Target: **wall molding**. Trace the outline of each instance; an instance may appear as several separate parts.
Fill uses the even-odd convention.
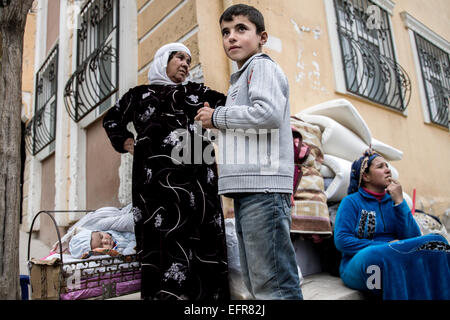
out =
[[[404,10],[400,15],[404,23],[405,27],[417,33],[427,40],[441,49],[445,51],[450,54],[450,43],[442,37],[427,27],[422,23],[409,14]]]
[[[390,0],[371,0],[373,3],[377,5],[381,8],[385,10],[392,16],[393,14],[394,9],[395,5],[395,2]]]

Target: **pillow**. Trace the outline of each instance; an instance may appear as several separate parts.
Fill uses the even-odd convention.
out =
[[[387,162],[388,165],[391,171],[392,178],[396,180],[400,179],[399,178],[399,174],[397,169],[389,162]]]
[[[357,159],[368,149],[368,144],[364,143],[362,139],[353,132],[329,117],[317,115],[302,115],[298,117],[305,122],[319,126],[322,132],[322,136],[321,141],[324,153],[331,155],[350,161]]]
[[[346,99],[334,99],[308,108],[299,112],[296,116],[300,118],[303,115],[312,115],[325,116],[335,121],[344,127],[348,129],[358,136],[367,147],[370,145],[387,160],[392,161],[402,159],[403,152],[384,143],[372,137],[370,129],[355,107]],[[327,151],[324,145],[324,152],[327,153],[332,154]],[[354,160],[341,157],[352,161]],[[333,155],[340,156],[337,154],[333,154]]]
[[[372,147],[376,152],[380,154],[387,160],[392,161],[397,160],[401,160],[403,155],[403,152],[378,140],[374,138],[372,138]]]
[[[354,106],[347,100],[343,99],[335,99],[310,107],[298,113],[297,116],[304,115],[315,115],[326,116],[334,120],[343,126],[347,128],[357,135],[365,144],[370,145],[372,138],[371,133],[369,128]]]
[[[349,185],[350,179],[350,174],[352,162],[330,155],[326,154],[324,157],[324,161],[323,163],[333,175],[332,176],[332,180],[325,191],[325,193],[329,202],[336,202],[342,200],[347,194],[347,190]]]
[[[409,195],[407,193],[403,192],[403,195],[404,201],[405,199],[410,210],[412,210],[412,208],[413,204],[411,199]]]

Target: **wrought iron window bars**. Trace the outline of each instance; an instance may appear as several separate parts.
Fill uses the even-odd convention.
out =
[[[404,111],[409,103],[411,92],[411,83],[408,75],[402,67],[396,62],[388,17],[388,13],[368,0],[335,0],[335,5],[337,21],[337,29],[340,42],[347,91],[398,111]]]
[[[66,84],[64,94],[64,99],[66,108],[70,116],[74,121],[78,122],[89,113],[99,107],[103,109],[109,108],[112,104],[111,99],[118,89],[118,63],[119,19],[118,0],[92,0],[87,2],[80,12],[80,16],[81,24],[78,30],[77,45],[77,68]]]
[[[426,96],[428,109],[431,122],[449,128],[449,117],[450,82],[450,67],[449,54],[436,46],[416,33],[415,36],[416,45],[420,63]]]
[[[27,125],[25,131],[25,137],[27,150],[33,155],[35,155],[55,140],[56,126],[57,84],[58,58],[58,44],[49,54],[47,58],[37,73],[35,80],[35,108],[34,115]]]

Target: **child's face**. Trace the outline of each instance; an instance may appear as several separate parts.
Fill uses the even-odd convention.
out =
[[[261,48],[267,40],[267,32],[264,31],[259,34],[256,33],[256,27],[253,23],[249,21],[248,17],[241,15],[233,16],[233,21],[222,21],[221,26],[223,45],[226,55],[232,60],[236,62],[239,68],[253,55],[261,52]]]
[[[97,231],[99,232],[92,232],[91,237],[91,247],[92,249],[101,248],[108,249],[112,249],[114,245],[113,239],[109,233],[103,232]]]

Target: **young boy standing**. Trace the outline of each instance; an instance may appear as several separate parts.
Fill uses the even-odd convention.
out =
[[[219,19],[225,53],[232,60],[236,62],[239,70],[231,75],[231,83],[225,105],[212,109],[206,104],[198,112],[196,120],[201,121],[204,128],[218,128],[225,139],[219,139],[219,151],[226,145],[226,152],[218,163],[219,173],[219,194],[225,195],[234,199],[236,226],[240,251],[240,260],[246,286],[256,299],[302,299],[294,249],[290,237],[291,214],[290,214],[294,167],[293,158],[293,143],[290,122],[289,88],[287,79],[279,66],[268,56],[262,53],[262,46],[266,43],[268,35],[265,29],[263,16],[258,10],[250,6],[240,4],[229,7]],[[235,138],[245,143],[234,145]],[[230,144],[235,146],[230,155]],[[235,155],[241,160],[235,161]]]

